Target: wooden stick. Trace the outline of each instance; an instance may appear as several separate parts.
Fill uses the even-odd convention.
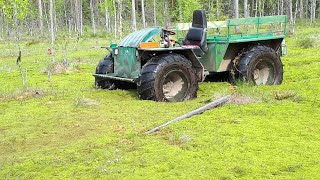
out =
[[[170,124],[177,122],[195,115],[203,113],[205,111],[221,106],[225,104],[231,97],[231,95],[227,95],[214,101],[188,113],[178,117],[170,121],[166,122],[166,123],[154,128],[144,133],[147,134],[151,134],[155,132],[160,130],[162,128],[169,125]]]

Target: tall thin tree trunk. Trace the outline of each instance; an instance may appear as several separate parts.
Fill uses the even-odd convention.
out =
[[[144,0],[141,0],[141,4],[142,14],[142,18],[144,29],[146,27],[146,23],[145,14],[145,6],[144,8],[145,5]]]
[[[132,27],[135,32],[137,30],[136,23],[136,19],[135,4],[135,0],[132,0]]]
[[[313,23],[313,17],[314,11],[313,13],[314,8],[313,7],[313,1],[315,0],[311,0],[310,4],[311,2],[310,7],[310,22]]]
[[[252,0],[251,3],[250,16],[253,17],[254,15],[254,0]]]
[[[39,22],[41,34],[43,35],[44,31],[44,29],[42,17],[43,16],[42,9],[42,0],[38,0],[38,4],[39,14]]]
[[[277,5],[277,15],[280,15],[280,0],[278,0]]]
[[[281,0],[281,4],[280,13],[282,15],[284,15],[284,0]]]
[[[300,5],[299,14],[299,18],[303,18],[304,10],[304,5],[303,0],[300,0]]]
[[[220,5],[219,0],[216,0],[216,16],[218,20],[220,16],[220,12],[219,9],[220,11],[219,7]]]
[[[255,3],[255,17],[257,17],[258,9],[258,0],[256,0]]]
[[[260,18],[262,16],[264,16],[264,10],[265,6],[264,2],[260,1],[261,3],[260,12],[261,10],[260,14]]]
[[[52,62],[55,62],[55,46],[54,48],[55,44],[54,46],[55,40],[54,29],[53,8],[53,0],[50,0],[50,19],[51,29],[50,27],[51,31],[51,46],[52,58]]]
[[[239,11],[238,0],[234,0],[234,18],[237,19],[239,18]],[[237,34],[239,30],[239,26],[235,26],[235,30]]]
[[[238,19],[239,17],[239,11],[238,0],[234,0],[234,18]]]
[[[156,0],[153,0],[153,7],[154,21],[154,26],[158,25],[157,24],[157,20],[156,15],[157,17],[156,6]]]
[[[168,18],[169,20],[168,15],[168,0],[164,0],[164,21],[166,29],[168,26],[169,28],[169,21]]]
[[[95,19],[95,15],[94,11],[95,7],[94,0],[90,0],[90,4],[91,16],[92,25],[93,31],[94,36],[96,33],[96,28]]]
[[[315,22],[316,12],[316,0],[312,0],[312,2],[311,6],[312,12],[311,17],[312,15],[311,19],[311,23],[314,23]]]
[[[47,4],[44,2],[43,3],[44,14],[45,16],[46,22],[48,31],[50,32],[50,24],[49,23],[47,9],[45,5]]]
[[[309,1],[307,0],[306,0],[305,7],[305,18],[308,18],[308,5]]]
[[[246,19],[249,15],[248,10],[248,0],[244,0],[244,16]]]
[[[288,3],[289,8],[288,6],[289,10],[289,33],[292,33],[290,34],[294,33],[294,24],[293,19],[292,4],[292,0],[288,0],[289,5]]]
[[[116,40],[117,38],[117,13],[116,6],[116,2],[117,1],[113,0],[113,4],[114,14],[114,36]]]
[[[56,13],[55,7],[54,5],[54,11],[53,9],[54,13],[54,28],[55,26],[54,31],[55,35],[56,35],[58,30],[58,26],[56,14],[55,11]]]
[[[120,39],[121,39],[123,35],[123,31],[122,24],[123,23],[122,20],[123,22],[122,17],[122,0],[118,0],[118,4],[119,12],[118,11],[119,17],[119,25]]]
[[[257,0],[259,1],[258,5],[259,17],[263,16],[262,15],[262,9],[261,0]]]
[[[82,11],[83,13],[82,0],[79,0],[79,4],[80,2],[79,7],[79,11],[78,11],[80,19],[79,18],[80,24],[80,33],[82,36],[83,32],[83,15]]]
[[[109,13],[108,8],[109,7],[105,6],[105,20],[106,32],[110,32],[109,25]]]
[[[295,11],[293,21],[293,34],[295,30],[294,27],[295,29],[295,24],[298,12],[298,1],[296,0],[295,5]]]
[[[80,22],[79,18],[80,19],[79,15],[79,11],[77,11],[81,8],[78,7],[79,5],[78,1],[80,0],[75,0],[74,3],[74,13],[75,19],[74,17],[75,21],[74,19],[75,31],[78,32],[76,31],[80,32],[80,23],[78,22]]]

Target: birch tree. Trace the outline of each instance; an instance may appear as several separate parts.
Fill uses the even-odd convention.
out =
[[[156,15],[157,17],[156,6],[156,0],[153,0],[153,10],[154,22],[154,26],[158,25],[157,24],[157,20]]]
[[[119,13],[118,11],[119,17],[119,24],[120,38],[121,39],[123,35],[123,29],[122,25],[123,27],[122,23],[123,24],[122,20],[123,22],[122,15],[122,0],[118,0],[118,7],[119,11],[118,9]]]
[[[244,0],[244,16],[245,18],[249,17],[248,4],[248,0]]]
[[[39,22],[41,34],[43,35],[44,31],[43,21],[42,17],[43,19],[42,4],[42,0],[38,0],[38,4],[39,14]]]
[[[136,23],[136,19],[135,4],[135,0],[132,0],[132,28],[135,32],[137,29]]]
[[[142,16],[143,26],[145,29],[146,25],[145,12],[144,1],[145,0],[141,0],[141,4]]]
[[[234,0],[234,18],[237,19],[239,18],[239,13],[238,0]],[[235,26],[235,31],[238,32],[239,30],[239,26]]]
[[[299,18],[303,18],[304,10],[304,5],[303,0],[300,0],[300,5],[299,14]]]
[[[290,34],[294,33],[294,23],[293,19],[292,4],[292,0],[288,0],[289,14],[289,33],[292,33]]]
[[[93,31],[94,36],[96,33],[96,29],[95,18],[95,14],[94,10],[95,8],[95,4],[94,0],[90,0],[90,4],[91,16],[92,25]]]
[[[51,50],[52,58],[52,62],[55,62],[55,41],[54,26],[54,22],[53,17],[54,19],[53,15],[54,17],[53,10],[54,12],[53,5],[53,0],[50,0],[49,3],[50,3],[50,7],[49,11],[50,15],[50,24],[51,40]]]

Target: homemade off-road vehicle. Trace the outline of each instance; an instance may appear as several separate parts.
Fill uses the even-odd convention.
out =
[[[245,81],[257,85],[266,85],[281,84],[283,77],[283,67],[280,58],[283,51],[282,43],[286,33],[286,16],[274,16],[231,19],[225,21],[207,22],[205,12],[201,10],[196,10],[193,14],[193,23],[179,23],[176,27],[176,32],[158,27],[148,28],[137,31],[130,34],[121,41],[119,45],[112,43],[107,49],[111,52],[104,59],[99,62],[94,75],[96,87],[105,89],[124,88],[130,87],[130,84],[136,84],[139,97],[144,100],[167,101],[180,101],[189,100],[197,96],[198,83],[204,81],[207,75],[212,75],[222,72],[229,72],[232,81]],[[173,40],[174,34],[177,41]]]

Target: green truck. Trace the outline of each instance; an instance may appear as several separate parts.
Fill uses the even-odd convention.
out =
[[[255,17],[235,19],[230,19],[225,21],[207,22],[205,11],[201,10],[196,10],[193,14],[193,19],[192,23],[181,23],[177,24],[175,31],[157,27],[147,28],[131,33],[118,44],[113,43],[107,48],[110,52],[97,66],[95,75],[94,73],[96,88],[108,89],[123,88],[125,89],[136,85],[139,98],[145,100],[166,101],[173,102],[189,100],[197,97],[198,83],[204,81],[207,75],[214,75],[221,72],[229,72],[232,81],[243,81],[258,85],[270,85],[282,83],[283,75],[283,67],[280,57],[287,51],[283,43],[286,33],[286,26],[287,20],[286,16],[277,16]]]

